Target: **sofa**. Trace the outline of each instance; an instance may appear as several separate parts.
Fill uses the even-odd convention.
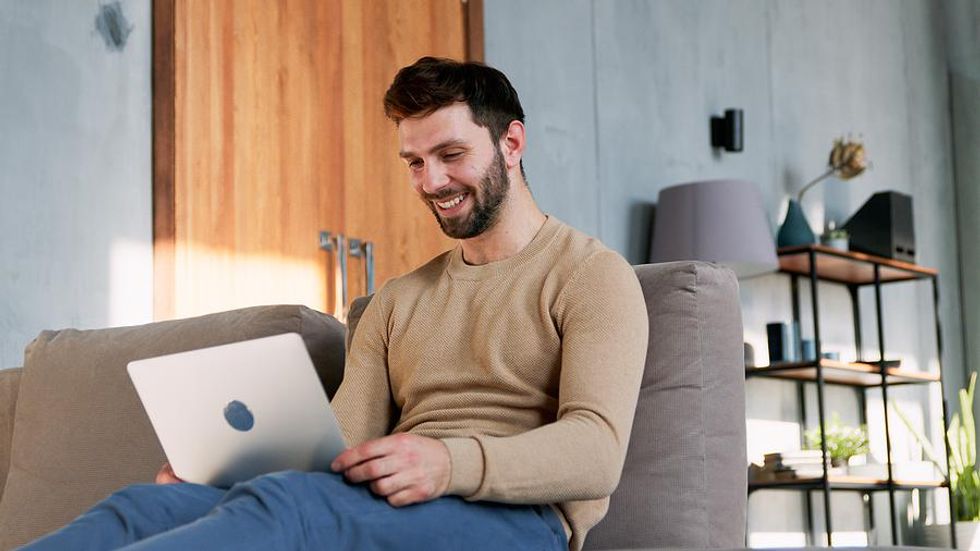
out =
[[[26,347],[23,368],[0,370],[0,550],[11,549],[60,526],[112,492],[128,484],[151,481],[165,457],[124,369],[131,360],[293,331],[302,335],[327,394],[332,396],[343,377],[345,345],[370,297],[353,302],[347,328],[331,317],[300,306],[261,306],[187,319],[110,329],[44,331]],[[586,549],[691,548],[738,548],[745,544],[746,474],[742,332],[736,279],[731,271],[705,262],[676,262],[636,267],[649,313],[650,341],[643,380],[624,471],[605,519],[590,532]]]

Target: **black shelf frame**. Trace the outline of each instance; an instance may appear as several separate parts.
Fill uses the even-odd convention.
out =
[[[951,548],[957,548],[955,499],[950,485],[949,466],[950,444],[945,436],[948,425],[948,409],[944,393],[942,401],[943,439],[946,452],[947,477],[939,484],[903,483],[894,479],[888,400],[888,388],[901,384],[939,384],[942,393],[944,388],[942,364],[943,348],[939,307],[938,271],[889,259],[834,249],[818,245],[779,248],[780,272],[789,275],[793,320],[799,327],[801,319],[799,278],[807,277],[809,284],[816,361],[789,365],[775,365],[764,368],[746,368],[746,377],[769,377],[785,379],[784,372],[808,367],[815,370],[815,378],[797,378],[802,423],[806,420],[804,382],[816,382],[818,424],[821,435],[825,434],[826,427],[824,391],[828,383],[860,388],[859,396],[862,422],[867,423],[865,388],[881,388],[885,427],[887,479],[881,482],[865,483],[843,482],[828,474],[827,465],[829,461],[825,438],[821,438],[821,450],[823,457],[823,475],[818,478],[795,480],[749,483],[748,495],[760,490],[793,490],[806,492],[807,544],[812,545],[813,526],[812,491],[822,491],[827,545],[833,547],[831,491],[860,491],[867,497],[869,529],[874,530],[874,507],[870,492],[888,491],[892,545],[899,545],[895,491],[946,488],[949,500]],[[890,381],[886,359],[881,288],[888,283],[928,279],[932,287],[934,322],[936,334],[938,377],[931,379]],[[822,358],[818,293],[818,284],[821,280],[847,286],[851,301],[857,361],[877,367],[881,382],[874,384],[860,384],[826,381],[824,372],[828,368]],[[878,343],[878,361],[863,361],[859,289],[873,285]],[[832,258],[839,269],[842,264],[853,264],[861,267],[863,275],[842,274],[840,270],[832,270],[830,275],[819,275],[819,261],[820,256]],[[806,255],[806,264],[799,263],[799,255]],[[869,266],[873,277],[866,277]]]

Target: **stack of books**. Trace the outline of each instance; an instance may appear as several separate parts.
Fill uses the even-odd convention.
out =
[[[768,453],[764,457],[764,466],[753,469],[752,479],[757,481],[770,480],[786,480],[819,478],[823,476],[822,455],[821,450],[798,450],[800,451]],[[832,467],[828,456],[827,463],[828,475],[845,475],[845,467]]]

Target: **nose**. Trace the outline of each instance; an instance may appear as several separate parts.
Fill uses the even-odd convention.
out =
[[[440,163],[428,163],[425,167],[422,177],[422,189],[426,194],[433,195],[438,194],[440,190],[444,188],[450,183],[450,179],[446,170]]]

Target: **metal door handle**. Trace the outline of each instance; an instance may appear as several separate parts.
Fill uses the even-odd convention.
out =
[[[347,248],[345,244],[346,237],[342,234],[336,235],[336,245],[338,257],[338,262],[341,274],[341,283],[342,311],[345,318],[348,305],[348,293],[347,254]]]
[[[320,231],[320,248],[329,252],[334,252],[337,256],[337,260],[340,271],[341,285],[341,307],[338,313],[340,317],[346,317],[346,311],[348,299],[347,256],[347,252],[346,237],[342,234],[333,234],[330,232]]]
[[[351,238],[349,241],[349,250],[350,256],[363,258],[364,270],[364,278],[366,294],[370,295],[374,293],[374,284],[375,280],[374,267],[374,255],[373,251],[374,247],[373,243],[365,240]]]
[[[341,293],[344,317],[348,306],[348,256],[363,258],[366,295],[375,293],[375,279],[374,246],[372,242],[354,238],[347,238],[342,234],[333,234],[323,230],[320,234],[320,248],[326,251],[334,252],[337,256],[338,265],[340,269],[341,283]]]
[[[363,247],[365,258],[364,264],[365,266],[366,292],[369,296],[375,292],[375,278],[374,255],[374,244],[371,242],[364,242]]]

